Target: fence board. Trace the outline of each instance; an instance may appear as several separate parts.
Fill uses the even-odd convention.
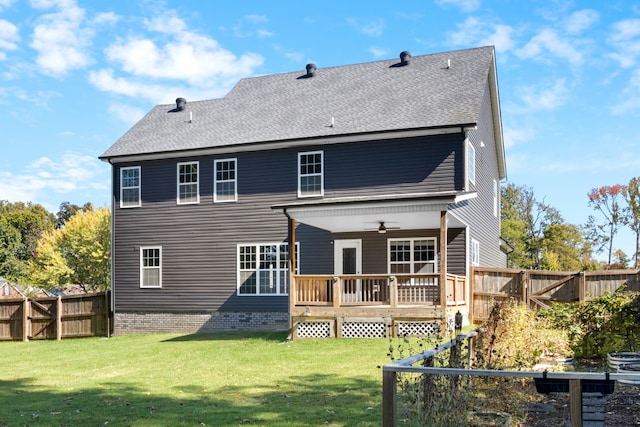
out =
[[[110,335],[111,315],[109,293],[101,293],[65,296],[54,298],[49,297],[22,299],[0,300],[0,340],[29,340],[60,339],[77,337],[106,336]]]
[[[624,285],[631,291],[640,291],[640,270],[614,270],[579,272],[569,272],[524,270],[476,267],[472,270],[471,277],[472,303],[472,318],[474,323],[481,323],[488,318],[492,302],[508,299],[515,299],[525,302],[530,308],[537,308],[555,302],[568,302],[589,300],[602,295],[607,292],[614,292]]]

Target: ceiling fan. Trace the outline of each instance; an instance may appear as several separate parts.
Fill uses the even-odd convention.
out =
[[[399,227],[392,227],[386,226],[384,221],[378,221],[379,225],[377,228],[373,228],[367,229],[365,230],[372,231],[376,231],[381,234],[383,234],[387,232],[387,230],[396,230],[401,228]]]

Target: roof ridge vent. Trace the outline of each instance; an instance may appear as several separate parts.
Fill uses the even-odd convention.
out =
[[[403,66],[409,65],[410,59],[411,59],[411,55],[409,51],[404,51],[400,53],[400,65]]]
[[[185,109],[186,105],[187,102],[185,98],[184,98],[181,97],[176,99],[176,109],[177,111],[181,111]]]
[[[306,77],[311,78],[309,77],[314,77],[316,74],[317,68],[315,64],[314,63],[310,63],[306,65]]]

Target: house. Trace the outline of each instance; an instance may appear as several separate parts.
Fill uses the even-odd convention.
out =
[[[308,64],[305,71],[241,79],[224,98],[191,102],[179,97],[174,105],[157,105],[100,157],[112,165],[113,199],[112,285],[115,333],[168,331],[189,332],[240,329],[292,328],[293,337],[322,336],[373,336],[427,332],[458,317],[468,322],[470,293],[468,277],[471,265],[506,267],[506,255],[501,249],[499,209],[500,182],[506,175],[494,47],[485,47],[412,57],[407,51],[397,59],[326,68]]]
[[[37,287],[29,286],[24,286],[17,284],[12,284],[2,277],[0,277],[0,299],[23,299],[28,298],[47,297],[51,295],[45,290]]]

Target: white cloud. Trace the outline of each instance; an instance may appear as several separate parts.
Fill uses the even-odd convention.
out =
[[[274,33],[264,28],[255,29],[256,26],[262,25],[268,23],[269,19],[265,15],[250,14],[243,16],[243,18],[233,25],[229,27],[219,27],[223,31],[231,30],[236,37],[244,38],[251,37],[265,38],[266,37],[272,37]]]
[[[16,50],[18,47],[16,43],[20,40],[18,32],[18,28],[10,22],[5,20],[0,19],[0,49],[9,50]]]
[[[252,14],[244,16],[244,20],[250,23],[254,24],[258,24],[265,23],[269,21],[267,17],[263,15]]]
[[[39,201],[49,209],[56,208],[59,203],[69,199],[70,195],[83,191],[93,195],[97,191],[103,192],[108,197],[107,189],[109,182],[108,171],[96,157],[72,152],[64,152],[56,159],[41,157],[29,164],[21,174],[14,174],[10,172],[0,172],[0,194],[9,201]]]
[[[636,69],[633,73],[628,85],[622,92],[620,97],[622,101],[611,108],[612,115],[620,115],[633,110],[640,110],[640,70]]]
[[[476,10],[479,8],[481,3],[480,0],[437,0],[436,3],[441,6],[450,5],[459,8],[463,12],[471,12]]]
[[[0,0],[0,11],[2,11],[2,9],[10,6],[16,0]]]
[[[548,110],[553,110],[563,105],[566,101],[568,97],[569,91],[566,85],[565,79],[559,79],[552,86],[543,88],[532,86],[525,87],[521,89],[519,97],[524,104],[524,109],[520,113],[529,113],[535,111]]]
[[[121,17],[112,12],[107,12],[105,13],[100,13],[94,18],[93,19],[93,23],[97,25],[105,24],[107,25],[111,25],[115,24],[121,20]]]
[[[93,34],[91,29],[83,25],[85,13],[83,9],[77,7],[74,0],[49,1],[45,0],[32,2],[33,6],[39,9],[47,9],[53,7],[59,7],[57,12],[43,15],[39,17],[33,33],[31,47],[39,52],[36,62],[44,74],[56,76],[64,76],[69,70],[85,67],[90,61],[88,50]]]
[[[467,17],[463,23],[457,25],[458,31],[447,33],[447,43],[456,46],[473,46],[494,45],[498,53],[510,50],[513,46],[512,34],[514,32],[512,27],[505,25],[493,23],[473,17]]]
[[[93,71],[89,73],[89,81],[99,90],[116,94],[123,95],[134,98],[141,98],[155,104],[166,104],[172,102],[171,96],[178,93],[187,96],[188,91],[185,87],[181,87],[177,85],[155,83],[150,83],[145,79],[133,77],[115,77],[112,69],[104,69],[103,70]]]
[[[231,52],[219,46],[216,40],[190,32],[184,31],[176,35],[168,42],[163,45],[156,44],[152,39],[132,38],[125,40],[119,40],[108,47],[105,52],[108,60],[121,66],[124,71],[135,76],[159,79],[173,79],[193,85],[203,85],[214,80],[221,80],[227,83],[227,79],[234,81],[241,77],[251,75],[256,67],[262,64],[263,58],[259,55],[250,52],[238,57]]]
[[[124,123],[128,124],[132,126],[140,120],[148,112],[140,108],[135,107],[127,105],[111,104],[108,109],[109,113],[117,118]]]
[[[168,34],[179,34],[187,29],[187,25],[182,19],[178,17],[176,11],[173,10],[167,11],[160,15],[157,15],[150,19],[145,19],[144,23],[147,29],[151,31]]]
[[[383,31],[385,27],[384,20],[380,18],[371,21],[365,22],[361,22],[355,18],[351,18],[347,20],[349,24],[356,28],[359,32],[369,36],[373,36],[376,37],[382,35]]]
[[[380,58],[388,56],[389,52],[389,50],[387,49],[374,46],[372,46],[368,49],[370,53],[372,53],[375,58]]]
[[[535,137],[535,130],[531,128],[519,127],[505,127],[503,130],[503,136],[505,148],[511,148],[515,146],[520,145],[527,142],[531,140]]]
[[[589,28],[598,21],[599,17],[599,13],[592,9],[585,9],[572,13],[566,20],[565,25],[565,29],[567,33],[574,34],[578,34]]]
[[[580,51],[573,47],[569,39],[561,37],[555,30],[547,28],[542,30],[526,44],[523,48],[519,49],[515,52],[518,57],[522,59],[545,59],[548,52],[556,57],[566,60],[573,64],[579,64],[583,62],[583,55]]]
[[[617,22],[612,27],[612,31],[607,40],[610,45],[616,50],[609,56],[619,62],[620,66],[624,68],[628,68],[632,67],[636,64],[638,56],[640,56],[640,19],[635,18]]]

